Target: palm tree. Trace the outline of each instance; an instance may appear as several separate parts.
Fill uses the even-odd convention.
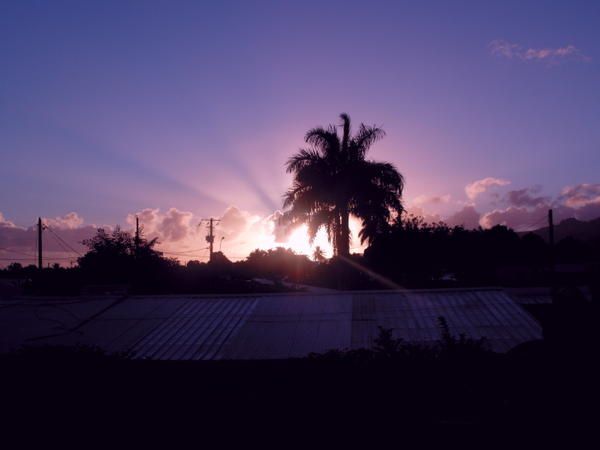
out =
[[[325,257],[324,253],[320,246],[316,246],[313,252],[313,260],[319,263],[320,263],[324,262],[326,258]]]
[[[362,221],[362,228],[359,234],[361,242],[371,242],[375,236],[386,230],[393,213],[400,214],[403,210],[401,199],[404,186],[404,178],[391,163],[366,160],[366,155],[372,145],[384,136],[385,132],[380,128],[361,124],[356,134],[352,137],[350,116],[341,113],[342,136],[339,136],[337,127],[331,124],[326,128],[318,127],[308,131],[304,139],[310,148],[301,149],[286,162],[287,172],[294,175],[293,185],[284,196],[284,208],[290,208],[285,215],[294,222],[304,222],[308,224],[309,234],[313,240],[319,228],[325,227],[336,255],[347,256],[350,250],[350,240],[349,217],[351,213]]]

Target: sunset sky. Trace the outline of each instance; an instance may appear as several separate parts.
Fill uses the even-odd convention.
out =
[[[484,2],[320,1],[117,2],[7,1],[0,3],[0,252],[32,252],[32,226],[38,216],[44,217],[74,245],[98,225],[131,227],[133,214],[139,214],[147,232],[160,237],[166,250],[192,253],[205,244],[198,220],[209,216],[225,218],[219,230],[225,253],[240,258],[254,248],[290,242],[290,230],[279,230],[276,214],[292,178],[283,170],[286,159],[303,145],[303,136],[310,127],[338,122],[339,113],[347,112],[355,122],[382,125],[388,135],[372,149],[371,158],[393,162],[406,178],[405,204],[410,211],[453,224],[490,226],[499,222],[520,229],[542,226],[548,207],[555,207],[560,218],[572,216],[587,220],[600,215],[600,1],[538,2],[510,1]],[[306,249],[305,235],[296,230],[294,249]]]

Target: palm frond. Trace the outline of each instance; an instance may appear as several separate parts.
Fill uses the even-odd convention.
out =
[[[342,125],[341,125],[343,129],[341,149],[344,152],[348,150],[350,140],[351,132],[351,119],[347,113],[341,113],[340,117],[342,121]]]
[[[335,126],[329,125],[327,129],[320,127],[314,128],[308,131],[305,136],[305,142],[312,145],[322,153],[326,157],[334,157],[339,153],[341,145],[337,130]]]
[[[331,243],[335,226],[335,215],[332,207],[324,205],[320,209],[310,216],[307,221],[308,227],[308,233],[311,245],[313,243],[317,233],[321,227],[325,227],[329,240]]]
[[[314,149],[300,149],[296,154],[289,158],[286,164],[286,169],[287,173],[292,173],[297,172],[308,165],[317,163],[321,157],[318,151]]]
[[[375,142],[381,139],[385,136],[385,131],[379,127],[373,126],[368,126],[361,124],[357,133],[354,137],[350,146],[354,155],[355,155],[356,159],[363,159],[370,148]]]

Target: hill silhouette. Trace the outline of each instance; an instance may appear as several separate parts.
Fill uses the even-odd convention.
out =
[[[562,221],[558,224],[554,226],[554,231],[555,241],[557,242],[568,237],[583,241],[593,241],[600,240],[600,217],[589,221],[583,221],[573,218],[569,218]],[[546,241],[548,241],[549,232],[548,227],[543,227],[532,231],[520,233],[519,234],[524,235],[530,233],[536,234],[541,237]]]

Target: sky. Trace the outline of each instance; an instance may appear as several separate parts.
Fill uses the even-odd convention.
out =
[[[542,225],[548,208],[555,208],[560,218],[571,216],[586,220],[600,215],[600,1],[471,1],[324,1],[134,1],[2,1],[0,10],[0,264],[9,250],[31,255],[33,224],[39,215],[73,246],[99,226],[131,228],[136,213],[148,234],[160,237],[163,249],[192,255],[206,244],[200,218],[223,217],[217,238],[225,253],[240,258],[256,247],[267,248],[292,241],[296,250],[309,251],[305,231],[282,229],[277,219],[290,178],[284,169],[285,160],[302,146],[304,133],[314,126],[339,123],[339,113],[348,112],[356,126],[361,122],[383,126],[388,136],[372,148],[369,158],[393,162],[406,178],[405,204],[409,212],[453,224],[487,227],[499,223],[523,230]],[[326,248],[326,238],[321,234],[317,242]]]

